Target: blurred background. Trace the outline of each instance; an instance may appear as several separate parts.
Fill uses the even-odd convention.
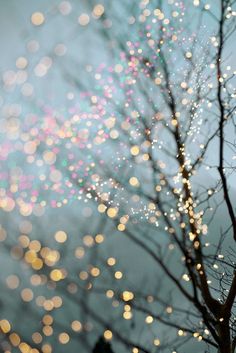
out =
[[[148,5],[149,1],[133,2],[57,1],[0,0],[1,46],[1,90],[0,94],[1,114],[0,227],[0,266],[1,270],[0,319],[2,323],[1,352],[75,352],[92,352],[100,336],[110,342],[115,353],[131,352],[136,353],[140,350],[131,342],[140,342],[152,352],[202,352],[203,345],[197,341],[181,344],[180,351],[175,343],[176,328],[170,330],[152,319],[147,312],[131,312],[133,295],[154,305],[156,293],[171,303],[174,297],[175,306],[188,309],[180,295],[172,290],[170,280],[161,275],[159,267],[143,248],[126,236],[126,224],[130,218],[132,222],[127,231],[142,237],[147,234],[147,243],[165,231],[155,215],[155,207],[146,200],[145,194],[152,193],[150,167],[128,159],[129,148],[134,158],[137,150],[146,148],[139,140],[140,130],[136,120],[135,99],[127,100],[121,86],[133,77],[126,72],[116,79],[125,70],[122,66],[127,43],[131,54],[133,47],[146,49],[140,29],[149,30],[154,22],[144,20],[140,14]],[[187,52],[197,36],[199,40],[196,50],[205,52],[215,28],[211,17],[201,23],[192,15],[202,3],[197,1],[181,2],[158,2],[151,7],[163,6],[167,14],[171,13],[177,27],[169,31],[190,39],[182,42],[182,49]],[[151,116],[162,103],[158,101],[155,107],[148,107],[144,92],[138,86],[126,94],[136,96],[144,116]],[[215,172],[210,168],[202,170],[198,180],[199,189],[210,190],[216,183]],[[180,277],[179,253],[172,252],[171,242],[164,236],[160,244],[168,249],[166,259]],[[146,192],[134,194],[122,186],[126,183],[135,186],[139,177]],[[234,65],[234,49],[229,46],[226,51],[225,66]],[[211,227],[213,233],[225,217],[225,208],[214,215],[218,219]],[[177,53],[174,63],[180,73],[184,60]],[[207,155],[213,165],[215,160],[214,143]],[[169,138],[164,134],[162,147],[172,148]],[[131,116],[126,125],[121,125],[126,113]],[[165,302],[163,306],[168,314],[173,310]],[[129,136],[119,134],[119,128],[126,132],[132,130]],[[171,162],[157,155],[172,169]],[[93,193],[98,183],[100,195]],[[207,67],[202,76],[208,77],[209,72]],[[180,317],[177,311],[174,321],[178,322]],[[230,160],[234,152],[227,150]],[[168,52],[174,49],[167,43]],[[229,128],[229,138],[234,136]],[[151,89],[151,97],[157,92]],[[112,324],[115,328],[112,336]]]

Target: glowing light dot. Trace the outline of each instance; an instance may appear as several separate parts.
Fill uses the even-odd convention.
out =
[[[114,266],[116,263],[116,259],[112,257],[111,257],[107,259],[107,262],[109,266]]]
[[[36,12],[32,14],[31,19],[32,24],[36,26],[39,26],[43,24],[45,20],[43,13],[39,12]]]
[[[56,282],[61,280],[63,277],[61,270],[57,269],[53,269],[55,270],[52,270],[50,274],[50,278],[54,281],[56,281]]]
[[[117,215],[117,211],[118,212],[116,208],[110,207],[107,211],[107,213],[108,217],[113,218]]]
[[[109,290],[106,292],[106,296],[109,298],[113,298],[114,294],[115,293],[111,290]]]
[[[162,81],[161,78],[157,77],[155,80],[155,84],[158,85],[160,85]]]
[[[132,292],[128,291],[124,291],[122,294],[122,297],[124,301],[129,301],[133,299],[134,298],[134,294]]]
[[[8,320],[4,319],[0,321],[0,327],[3,332],[3,333],[7,333],[11,330],[11,326]]]
[[[19,346],[20,351],[23,353],[29,353],[30,351],[30,347],[27,343],[23,342],[21,342]]]
[[[16,67],[19,69],[25,69],[27,66],[28,62],[26,58],[24,57],[19,57],[16,61]]]
[[[50,165],[54,164],[56,160],[56,156],[55,153],[54,153],[51,151],[45,151],[43,154],[43,158],[45,162],[45,163]]]
[[[92,236],[90,235],[86,235],[83,237],[83,241],[86,246],[90,247],[94,244],[94,240]]]
[[[53,317],[50,315],[45,315],[43,318],[43,323],[46,325],[51,325],[53,322]]]
[[[34,154],[36,150],[37,146],[37,144],[33,141],[29,141],[25,143],[24,148],[24,152],[27,154]]]
[[[153,342],[155,346],[159,346],[160,344],[160,340],[158,339],[154,339],[154,342]]]
[[[170,314],[174,311],[173,310],[172,307],[167,307],[166,310],[167,313]]]
[[[133,186],[138,187],[139,186],[139,182],[137,178],[135,177],[131,177],[129,180],[130,185]]]
[[[45,353],[51,353],[52,351],[52,346],[49,344],[43,344],[42,348],[42,352]],[[29,353],[28,351],[27,353]]]
[[[147,324],[151,324],[153,321],[153,317],[149,315],[149,316],[146,317],[145,321]]]
[[[85,26],[88,25],[88,24],[90,20],[89,16],[87,16],[89,15],[84,13],[80,15],[78,19],[78,21],[81,26]]]
[[[123,276],[122,272],[120,271],[116,271],[114,275],[116,279],[121,279]]]
[[[62,177],[62,173],[58,170],[53,170],[50,174],[50,179],[51,181],[56,183],[60,181],[61,181]]]
[[[11,344],[15,347],[17,347],[20,343],[20,339],[19,335],[15,333],[11,333],[9,337]]]
[[[122,232],[126,229],[125,225],[123,224],[119,224],[117,227],[118,230]]]
[[[104,236],[101,234],[97,234],[95,237],[95,239],[96,243],[100,244],[101,243],[104,241]]]
[[[93,15],[96,17],[98,17],[102,16],[105,10],[103,5],[102,4],[98,4],[94,7],[93,11]]]
[[[100,275],[100,271],[99,268],[95,267],[91,269],[91,275],[94,277],[98,277]]]
[[[100,213],[104,213],[105,212],[107,208],[104,204],[100,204],[98,207],[99,214]]]
[[[70,2],[68,1],[62,1],[59,5],[59,11],[60,11],[63,16],[64,14],[64,16],[69,14],[70,13],[72,8]]]
[[[139,154],[139,150],[140,151],[138,146],[132,146],[132,149],[131,147],[130,151],[133,156],[137,156]]]
[[[63,333],[60,333],[58,338],[60,343],[62,344],[66,344],[68,343],[70,339],[69,335],[65,332],[61,332]]]
[[[185,55],[187,59],[188,57],[188,59],[192,58],[192,53],[191,52],[187,52]]]
[[[111,340],[113,335],[112,336],[112,332],[110,330],[106,330],[105,332],[104,330],[104,338],[107,340]]]
[[[40,270],[43,266],[43,261],[40,259],[39,258],[35,259],[32,263],[32,268],[36,270]]]
[[[32,290],[28,288],[26,288],[21,291],[21,296],[23,300],[23,301],[28,302],[30,302],[33,298],[34,296]]]
[[[82,330],[82,324],[78,321],[76,320],[71,323],[71,327],[73,331],[78,332]]]
[[[19,286],[20,282],[18,277],[15,275],[9,275],[6,280],[7,286],[11,289],[15,289]]]
[[[56,241],[59,243],[63,243],[66,242],[67,238],[67,235],[64,231],[60,230],[61,231],[57,231],[54,236]]]
[[[115,64],[115,72],[117,73],[121,73],[123,70],[123,66],[121,64],[117,64],[116,66]]]
[[[173,119],[172,118],[171,123],[173,126],[177,126],[178,124],[178,123],[177,119]]]
[[[126,310],[123,314],[123,318],[126,320],[130,320],[132,317],[132,313],[127,311]]]

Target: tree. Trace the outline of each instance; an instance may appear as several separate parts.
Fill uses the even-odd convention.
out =
[[[41,152],[50,166],[55,155],[46,156],[44,142],[48,136],[52,139],[50,146],[61,146],[55,163],[56,171],[49,170],[51,183],[46,182],[46,190],[58,193],[64,183],[75,192],[81,191],[91,209],[98,208],[95,236],[86,237],[84,244],[88,247],[89,259],[82,256],[84,249],[78,249],[79,265],[73,263],[70,250],[60,249],[61,259],[49,262],[55,248],[34,255],[44,264],[40,270],[50,288],[65,301],[63,313],[68,313],[68,307],[77,308],[91,319],[98,332],[103,327],[105,340],[119,342],[137,352],[148,352],[188,349],[193,340],[201,344],[201,349],[223,353],[233,353],[235,349],[235,297],[236,293],[235,252],[236,228],[233,185],[235,146],[234,136],[235,122],[235,73],[227,57],[235,30],[235,2],[228,0],[206,3],[195,0],[191,3],[141,1],[139,8],[107,3],[102,6],[89,2],[93,14],[102,23],[95,26],[105,44],[111,47],[113,56],[108,65],[101,65],[96,72],[92,71],[91,79],[79,79],[76,72],[67,67],[62,68],[63,75],[73,87],[81,92],[86,111],[80,110],[65,122],[51,117],[40,130]],[[67,328],[67,322],[60,322],[60,315],[52,312],[56,322],[55,331]],[[128,239],[112,240],[111,233],[122,233]],[[24,248],[23,259],[34,268],[34,261],[28,261],[28,247]],[[142,280],[133,270],[143,267],[145,276]],[[103,247],[104,234],[114,247]],[[81,322],[75,322],[75,333],[81,330]],[[128,249],[129,259],[122,258],[122,252]],[[63,345],[68,339],[68,333],[61,336]],[[69,167],[60,162],[71,158]],[[128,25],[118,22],[128,16]],[[83,25],[89,19],[85,16],[79,20]],[[84,221],[85,231],[92,226]],[[116,249],[116,244],[123,244],[122,250]],[[135,257],[134,265],[131,267],[131,257]],[[79,279],[74,275],[80,269]],[[72,149],[73,157],[68,157]]]
[[[228,41],[235,29],[233,2],[221,0],[212,12],[209,4],[201,7],[196,25],[203,24],[211,18],[215,24],[211,38],[215,50],[209,49],[209,42],[203,43],[197,39],[193,27],[185,25],[184,32],[177,35],[178,30],[167,14],[169,9],[160,3],[158,9],[153,10],[148,2],[142,3],[141,22],[145,22],[145,26],[139,30],[139,42],[128,41],[126,50],[122,36],[116,45],[122,50],[120,61],[106,80],[106,73],[102,72],[96,100],[101,104],[99,95],[102,90],[101,98],[108,97],[104,105],[107,113],[113,115],[107,122],[108,127],[117,127],[109,133],[112,138],[117,139],[111,153],[119,157],[120,164],[105,161],[101,169],[96,170],[99,180],[94,187],[89,186],[88,190],[99,203],[99,209],[113,219],[119,231],[122,231],[148,254],[156,263],[193,311],[187,309],[186,318],[193,324],[184,323],[182,315],[179,322],[172,312],[173,297],[169,303],[159,296],[156,299],[159,305],[167,308],[167,313],[160,312],[155,315],[155,308],[143,302],[143,294],[141,300],[135,299],[129,306],[129,310],[140,311],[147,314],[147,323],[152,323],[154,319],[170,327],[179,328],[178,333],[180,337],[190,333],[194,337],[218,348],[219,352],[234,352],[235,348],[234,304],[236,292],[235,264],[230,259],[230,248],[235,236],[235,214],[232,191],[228,180],[230,171],[234,172],[234,167],[230,161],[228,147],[235,153],[235,145],[228,130],[235,127],[235,116],[234,89],[232,85],[234,74],[226,72],[231,70],[223,53],[227,51]],[[210,220],[207,215],[208,210],[212,211],[211,222],[216,222],[218,206],[226,213],[225,229],[218,231],[210,227]],[[202,166],[208,166],[216,180],[215,184],[204,185],[201,192],[198,186],[206,176]],[[178,252],[183,264],[171,263],[167,254],[172,247]],[[206,250],[207,244],[205,237],[208,226],[210,231],[209,237],[213,243],[212,250]],[[136,296],[136,291],[131,286],[131,291],[123,297]],[[218,158],[210,158],[213,148],[217,150]],[[166,238],[162,240],[156,237],[162,233]],[[187,287],[180,281],[181,276],[183,281],[189,282]],[[166,28],[165,23],[174,31],[174,34]],[[142,214],[140,221],[135,214]],[[171,16],[179,16],[178,11]],[[115,198],[111,193],[115,188]],[[193,32],[186,35],[187,29]],[[153,301],[155,293],[150,294]],[[183,310],[177,307],[176,312]]]

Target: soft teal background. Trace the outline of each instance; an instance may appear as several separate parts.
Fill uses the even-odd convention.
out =
[[[77,15],[87,11],[87,1],[72,1],[72,15],[63,17],[54,10],[60,1],[28,0],[0,0],[0,14],[1,32],[0,37],[1,59],[0,72],[13,69],[18,56],[26,56],[29,60],[29,80],[34,86],[37,100],[41,99],[65,114],[71,103],[67,98],[67,93],[72,91],[75,95],[74,101],[79,100],[78,91],[65,81],[62,72],[64,68],[81,80],[86,80],[85,67],[89,64],[95,65],[101,61],[111,60],[111,52],[108,46],[101,41],[96,34],[96,26],[94,22],[86,28],[79,27],[77,23]],[[73,203],[60,210],[51,210],[39,219],[32,215],[30,219],[33,224],[33,229],[31,235],[32,239],[40,238],[48,245],[56,246],[52,236],[57,229],[63,228],[71,235],[67,250],[72,254],[75,247],[81,243],[81,236],[85,234],[96,234],[97,220],[93,218],[84,221],[83,215],[84,203]],[[133,247],[132,243],[123,239],[117,234],[113,234],[108,225],[108,244],[102,248],[103,254],[111,253],[118,255],[123,266],[128,264],[133,282],[140,282],[147,287],[153,283],[147,281],[147,273],[149,279],[154,277],[158,271],[150,259],[146,259],[142,251]],[[37,327],[39,319],[35,313],[30,311],[28,307],[18,305],[20,299],[19,295],[13,295],[4,289],[2,299],[2,307],[6,314],[11,317],[15,325],[24,333],[28,334],[27,327],[32,326]],[[47,76],[43,78],[34,77],[33,67],[41,57],[50,54],[53,47],[59,43],[64,43],[68,48],[68,55],[57,60]],[[3,283],[8,273],[19,273],[22,277],[22,287],[28,283],[28,273],[23,266],[18,267],[18,262],[9,260],[8,255],[3,249],[0,263],[5,272],[1,274]],[[1,213],[1,222],[8,231],[12,245],[19,234],[19,225],[23,218],[17,213],[9,214]],[[57,319],[58,323],[67,322],[75,313],[75,318],[81,315],[79,307],[68,303],[65,311],[59,311]],[[29,101],[21,98],[18,91],[5,95],[4,91],[0,93],[4,99],[13,103],[20,101],[27,112]],[[45,24],[40,27],[33,27],[30,22],[30,16],[35,11],[42,11],[45,15]],[[80,340],[74,336],[68,349],[59,345],[55,351],[61,353],[83,349]],[[27,54],[27,41],[37,39],[40,45],[39,51],[34,54]],[[96,310],[106,311],[106,304],[98,302],[93,296],[92,301]],[[215,176],[211,171],[200,180],[207,184],[211,184]],[[89,336],[89,343],[93,342],[101,332],[101,328],[97,326],[94,335]],[[191,343],[184,352],[191,350],[197,352],[203,352],[198,344],[191,346]],[[219,215],[219,223],[214,225],[213,230],[217,231],[221,223],[225,221],[224,213]],[[228,60],[230,64],[235,65],[235,58],[232,37],[232,53]],[[215,159],[214,148],[213,148],[210,152]],[[123,352],[120,347],[117,353]],[[33,304],[30,309],[34,310]],[[111,314],[110,320],[114,319]]]

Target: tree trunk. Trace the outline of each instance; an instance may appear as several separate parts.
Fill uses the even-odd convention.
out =
[[[233,353],[233,350],[232,345],[230,332],[229,323],[222,323],[219,328],[218,333],[219,331],[219,337],[220,339],[218,352],[221,353]]]
[[[226,344],[224,345],[223,345],[219,348],[218,353],[233,353],[232,349],[231,344]]]

